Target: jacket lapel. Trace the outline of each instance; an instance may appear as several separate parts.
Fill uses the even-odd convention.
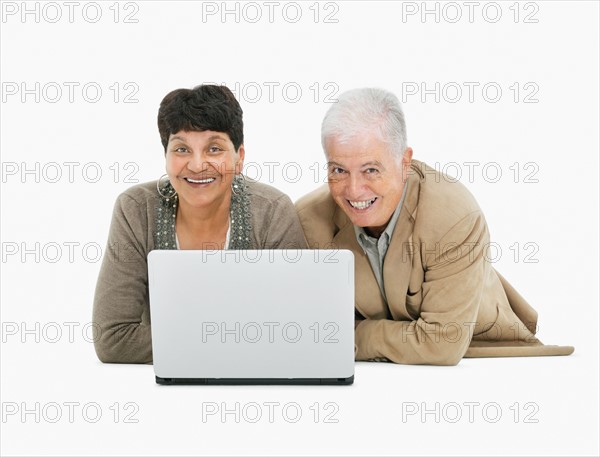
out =
[[[395,320],[413,320],[406,308],[406,298],[414,256],[412,240],[413,227],[416,216],[419,193],[421,172],[419,168],[420,162],[413,160],[408,178],[407,192],[383,265],[384,286],[388,304],[385,302],[367,256],[357,242],[352,223],[340,207],[336,205],[334,216],[334,222],[339,229],[333,240],[334,245],[340,248],[349,249],[354,253],[355,261],[355,296],[356,308],[365,318],[374,319],[382,319],[391,317]]]
[[[420,175],[414,172],[414,163],[411,172],[408,176],[407,194],[404,200],[398,220],[393,232],[390,244],[384,260],[383,269],[384,287],[391,314],[394,320],[413,320],[406,307],[406,298],[412,269],[415,245],[413,244],[412,235],[416,216],[420,185],[419,181]]]

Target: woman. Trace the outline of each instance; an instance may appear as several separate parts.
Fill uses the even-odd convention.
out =
[[[157,181],[134,186],[119,196],[115,205],[109,235],[107,252],[104,257],[96,288],[93,313],[96,353],[102,362],[151,363],[152,356],[148,288],[147,255],[152,249],[257,249],[306,248],[306,241],[292,202],[286,195],[271,187],[245,178],[241,174],[244,158],[242,109],[230,90],[223,86],[203,85],[191,89],[178,89],[168,94],[161,103],[158,115],[158,126],[166,158],[166,174]]]

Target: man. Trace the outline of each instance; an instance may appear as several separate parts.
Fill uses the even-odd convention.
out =
[[[537,313],[486,260],[489,233],[484,216],[473,197],[465,187],[412,158],[413,150],[407,146],[404,116],[398,100],[393,94],[379,89],[359,89],[346,92],[327,112],[322,125],[322,143],[328,164],[328,184],[301,198],[296,205],[310,247],[350,249],[355,255],[356,312],[355,341],[356,360],[390,361],[407,364],[455,365],[464,357],[547,355],[567,355],[573,352],[573,347],[545,346],[535,337]]]

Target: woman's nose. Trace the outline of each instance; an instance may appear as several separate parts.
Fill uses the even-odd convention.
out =
[[[206,167],[206,165],[203,154],[199,151],[192,152],[192,154],[188,163],[188,167],[191,171],[195,172],[199,172],[203,171]]]

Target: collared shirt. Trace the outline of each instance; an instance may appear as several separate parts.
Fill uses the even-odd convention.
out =
[[[378,239],[367,234],[363,227],[354,226],[355,234],[358,242],[369,259],[372,269],[381,291],[382,295],[387,303],[383,280],[383,264],[391,239],[394,230],[397,223],[406,194],[408,181],[406,181],[401,199],[386,228]]]

